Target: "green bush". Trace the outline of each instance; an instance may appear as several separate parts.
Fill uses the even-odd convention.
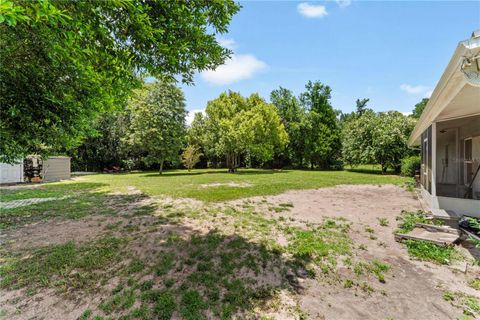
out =
[[[420,169],[421,161],[420,156],[414,155],[416,156],[410,156],[403,159],[402,158],[401,169],[401,175],[404,176],[408,176],[412,177],[415,175],[415,171]]]

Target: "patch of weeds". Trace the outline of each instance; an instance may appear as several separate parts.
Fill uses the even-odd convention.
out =
[[[344,282],[344,288],[349,288],[353,287],[354,283],[351,279],[346,279]]]
[[[454,301],[455,299],[455,297],[453,293],[448,291],[445,291],[442,296],[445,301]]]
[[[92,314],[92,310],[88,309],[87,310],[86,309],[78,319],[79,320],[88,320]]]
[[[365,293],[370,294],[374,292],[375,291],[368,283],[364,282],[360,285],[360,287]]]
[[[477,290],[480,290],[480,278],[477,278],[470,280],[468,283],[469,286]]]
[[[378,221],[380,226],[381,226],[385,227],[389,225],[389,221],[388,219],[383,217],[381,217],[377,218]]]
[[[153,287],[154,281],[152,280],[147,280],[143,282],[139,285],[140,292],[141,291],[145,291],[149,290]]]
[[[363,250],[366,251],[368,249],[366,245],[364,244],[360,244],[358,247],[359,250]]]
[[[165,287],[167,288],[171,288],[175,283],[176,282],[175,279],[171,278],[167,279],[165,279],[164,282]]]
[[[349,255],[351,252],[351,240],[345,232],[343,228],[335,224],[335,227],[329,227],[324,225],[316,229],[306,230],[295,228],[291,228],[287,230],[290,235],[289,244],[286,250],[295,256],[294,257],[304,260],[312,259],[318,261],[320,261],[329,255],[333,257],[340,255]]]
[[[161,253],[159,257],[157,262],[154,267],[155,275],[160,276],[167,274],[174,266],[174,255],[171,253]]]
[[[184,292],[181,298],[180,312],[184,319],[191,320],[206,319],[205,314],[204,316],[204,311],[207,307],[207,305],[198,291],[194,290],[189,290]]]
[[[134,259],[126,269],[126,273],[129,274],[141,272],[145,268],[145,264],[141,260],[137,259]]]
[[[104,270],[122,259],[122,249],[126,241],[115,237],[108,237],[94,241],[78,246],[71,241],[58,245],[54,245],[37,249],[31,252],[28,258],[14,257],[0,267],[0,273],[1,279],[0,286],[8,288],[37,287],[43,286],[46,287],[54,285],[66,290],[69,288],[90,288],[96,285],[103,276],[97,270]],[[58,281],[53,281],[57,279],[62,279]]]
[[[160,292],[156,297],[156,302],[153,309],[153,312],[156,318],[160,320],[169,320],[172,316],[177,307],[174,295],[170,292],[165,290]]]
[[[457,252],[453,246],[440,246],[427,241],[409,239],[404,242],[406,244],[409,255],[421,260],[434,262],[440,264],[450,264],[454,260],[462,259],[459,252]]]
[[[385,278],[384,273],[388,271],[389,271],[390,267],[391,266],[386,263],[382,262],[378,260],[374,260],[373,262],[369,263],[362,261],[360,261],[354,264],[353,272],[358,276],[360,276],[367,273],[370,273],[376,276],[380,282],[384,283],[385,282]]]
[[[136,298],[134,290],[130,289],[126,289],[116,294],[110,299],[101,303],[99,306],[100,309],[107,314],[109,314],[115,311],[122,310],[126,310],[130,308],[134,305]]]
[[[479,315],[480,311],[480,303],[478,299],[473,296],[467,295],[464,298],[464,314],[471,315],[469,316],[474,316]]]
[[[386,263],[382,262],[378,260],[374,260],[371,265],[370,271],[377,277],[380,282],[385,283],[385,280],[384,273],[390,270],[391,266]]]
[[[147,306],[143,305],[135,309],[129,314],[130,318],[145,320],[148,320],[149,318],[149,311]]]
[[[368,234],[373,234],[375,233],[374,229],[369,226],[365,226],[365,232],[370,233]]]
[[[121,221],[117,221],[119,222],[107,224],[104,229],[109,230],[114,230],[118,229],[118,228],[122,223]]]
[[[480,301],[476,297],[466,294],[462,292],[458,292],[452,293],[454,292],[444,291],[443,296],[444,300],[448,301],[454,306],[458,307],[463,308],[463,312],[464,316],[471,317],[477,319],[480,314]]]
[[[408,233],[414,229],[417,223],[434,224],[441,224],[440,222],[429,220],[424,212],[420,210],[416,212],[410,212],[402,209],[401,215],[396,219],[400,221],[398,227],[400,228],[395,232],[404,234]]]
[[[71,219],[78,219],[89,215],[114,214],[115,210],[106,205],[108,201],[108,196],[104,193],[81,188],[76,191],[74,184],[70,184],[71,190],[63,188],[63,190],[58,192],[51,190],[46,193],[42,193],[43,188],[28,189],[12,193],[14,199],[19,194],[26,192],[32,198],[43,197],[51,191],[54,193],[49,196],[58,197],[67,195],[70,197],[39,203],[33,205],[7,209],[2,209],[0,216],[0,230],[5,228],[16,227],[26,224],[48,219],[59,216],[65,217]],[[85,184],[94,190],[97,184]],[[2,196],[2,201],[7,201]],[[18,197],[24,199],[23,195]]]

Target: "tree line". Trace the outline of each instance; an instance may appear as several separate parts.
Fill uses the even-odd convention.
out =
[[[406,116],[399,112],[375,112],[367,106],[369,99],[357,100],[356,111],[346,114],[334,109],[331,103],[331,87],[318,81],[309,81],[305,86],[305,90],[296,97],[291,90],[281,87],[271,92],[269,102],[255,93],[246,97],[237,92],[228,91],[208,102],[204,113],[196,113],[191,124],[187,126],[185,122],[187,112],[183,93],[172,81],[163,80],[144,84],[141,89],[135,90],[122,110],[105,114],[96,122],[94,135],[90,136],[78,147],[67,152],[72,156],[75,170],[97,171],[113,167],[120,167],[127,170],[157,168],[161,173],[164,167],[172,168],[185,167],[190,170],[196,166],[204,168],[226,168],[233,173],[240,167],[332,169],[341,169],[343,165],[380,164],[384,173],[390,168],[400,173],[401,160],[416,153],[407,146],[407,140],[427,99],[415,107],[416,113]]]
[[[376,113],[367,108],[368,99],[358,100],[356,112],[344,114],[331,106],[331,87],[316,81],[307,83],[303,92],[297,96],[284,87],[272,91],[268,101],[257,94],[244,96],[236,92],[226,92],[207,104],[205,114],[197,114],[188,128],[185,123],[185,99],[182,92],[175,84],[176,80],[193,84],[193,75],[204,70],[213,70],[231,56],[232,52],[218,43],[218,36],[227,32],[232,18],[241,8],[232,0],[210,1],[71,1],[53,0],[31,1],[8,0],[2,2],[0,16],[0,75],[0,162],[14,163],[31,154],[45,156],[62,153],[72,156],[74,170],[96,171],[118,166],[127,170],[185,166],[226,167],[233,172],[239,167],[303,168],[340,169],[343,164],[380,163],[384,172],[388,167],[398,170],[400,160],[413,152],[406,147],[406,140],[426,101],[417,104],[411,118],[395,112]],[[155,84],[144,84],[147,77],[159,79]]]

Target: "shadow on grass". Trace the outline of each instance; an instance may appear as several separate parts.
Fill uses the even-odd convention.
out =
[[[366,168],[345,168],[344,171],[359,173],[367,174],[380,175],[396,175],[394,171],[392,170],[387,170],[387,172],[382,174],[381,169],[370,168],[372,169]]]
[[[148,173],[142,176],[147,177],[161,177],[184,176],[193,176],[202,175],[223,174],[228,174],[233,176],[238,175],[268,175],[287,172],[289,170],[285,170],[279,171],[281,170],[259,169],[251,169],[245,170],[239,169],[237,172],[233,173],[228,172],[228,168],[224,170],[207,170],[200,172],[197,171],[189,172],[186,169],[184,172],[172,171],[164,171],[161,175],[157,172],[158,173]]]
[[[102,183],[81,183],[44,186],[31,189],[18,189],[14,192],[8,195],[9,200],[17,200],[33,198],[40,198],[53,197],[58,199],[6,209],[0,210],[0,230],[4,229],[20,227],[24,225],[54,218],[58,218],[77,219],[92,215],[137,214],[149,214],[154,212],[157,208],[155,204],[145,204],[141,202],[149,197],[143,194],[111,194],[105,191],[98,190],[107,185]]]
[[[134,217],[130,222],[135,228],[120,227],[113,235],[107,235],[100,239],[80,244],[70,241],[65,243],[12,254],[12,262],[0,268],[2,276],[0,286],[5,289],[26,288],[40,298],[52,287],[59,297],[67,295],[82,299],[89,304],[101,297],[95,316],[129,317],[151,319],[168,319],[176,315],[186,319],[205,319],[211,313],[217,318],[228,319],[235,316],[239,318],[251,318],[255,308],[269,309],[268,302],[274,301],[279,289],[296,289],[298,284],[296,270],[304,266],[297,261],[293,263],[285,258],[280,251],[268,247],[260,243],[252,242],[238,234],[226,235],[214,230],[207,233],[201,233],[181,224],[174,217]],[[111,284],[114,279],[116,286],[113,290]],[[42,306],[41,310],[49,310],[48,306]]]

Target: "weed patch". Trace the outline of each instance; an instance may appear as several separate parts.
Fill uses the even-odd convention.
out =
[[[412,256],[421,260],[434,262],[440,264],[450,264],[454,260],[461,258],[460,254],[456,251],[454,247],[450,246],[439,246],[427,241],[415,240],[406,240],[405,243],[407,247],[408,253]]]

